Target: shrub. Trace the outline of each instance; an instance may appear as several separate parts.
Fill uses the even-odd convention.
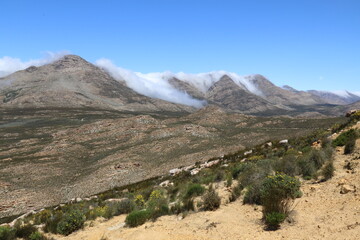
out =
[[[239,195],[240,196],[243,189],[242,185],[240,184],[237,185],[232,189],[230,199],[229,198],[230,202],[232,202],[238,199]]]
[[[132,211],[126,218],[125,223],[130,227],[135,227],[143,224],[149,219],[151,215],[149,211],[147,210],[134,210],[136,211]]]
[[[243,199],[243,203],[246,204],[255,204],[259,205],[261,204],[261,200],[260,185],[259,183],[253,183],[255,184],[251,185],[248,186]]]
[[[322,176],[323,176],[325,180],[331,179],[334,175],[334,173],[335,169],[332,161],[328,161],[325,165],[323,169],[322,170]]]
[[[286,216],[284,213],[276,212],[269,212],[271,213],[267,213],[265,217],[265,222],[267,225],[269,229],[274,230],[278,229],[281,223],[285,220]]]
[[[183,208],[180,202],[176,202],[172,207],[171,205],[170,211],[172,214],[176,214],[176,215],[180,214],[183,210]]]
[[[307,161],[313,162],[316,169],[320,169],[324,163],[326,159],[325,160],[325,156],[323,152],[324,151],[315,150],[313,149],[307,156]]]
[[[343,146],[351,139],[356,139],[356,131],[353,129],[351,129],[347,131],[340,134],[332,143],[332,144],[334,147],[339,146]]]
[[[194,209],[194,200],[192,199],[184,199],[183,202],[183,210],[186,211],[194,211],[195,207]]]
[[[291,155],[286,155],[282,158],[276,161],[275,162],[274,167],[276,171],[285,173],[286,174],[290,176],[294,176],[298,174],[299,172],[299,168],[297,162],[297,156],[294,154],[289,154]]]
[[[57,229],[58,223],[62,220],[63,214],[63,212],[59,210],[55,212],[51,215],[51,217],[47,219],[45,223],[44,230],[46,232],[57,233]]]
[[[17,221],[14,227],[15,227],[16,233],[16,237],[20,238],[29,239],[29,237],[32,233],[37,231],[37,230],[33,225],[27,224],[23,225],[22,222],[23,221]]]
[[[145,202],[144,198],[141,194],[137,194],[139,195],[136,195],[134,201],[137,207],[141,209],[144,208],[145,204]]]
[[[131,212],[135,207],[135,206],[134,202],[127,198],[115,204],[116,210],[116,214],[114,214],[115,216],[118,215],[123,214],[127,214]]]
[[[345,145],[344,152],[344,154],[349,154],[353,153],[353,150],[354,152],[356,142],[356,138],[352,138],[348,139],[348,140]]]
[[[47,210],[44,210],[38,213],[34,216],[34,223],[36,224],[40,224],[48,222],[51,217],[51,215],[52,215],[50,210],[46,209]]]
[[[231,187],[233,182],[232,175],[228,174],[230,175],[227,175],[226,180],[226,185],[227,187]]]
[[[78,210],[70,210],[68,213],[64,214],[63,219],[58,223],[57,230],[58,233],[64,235],[68,235],[73,232],[83,227],[85,221],[85,217],[83,213]]]
[[[98,217],[102,217],[106,218],[105,215],[106,217],[109,207],[107,206],[99,206],[97,207],[96,207],[90,210],[86,213],[86,219],[91,220],[93,220],[97,218]]]
[[[150,217],[155,220],[157,218],[161,216],[166,215],[169,213],[169,209],[167,201],[168,200],[164,197],[162,192],[158,190],[155,190],[151,193],[150,198],[148,204],[147,202],[148,209],[150,213]]]
[[[14,240],[15,238],[15,229],[12,228],[7,226],[0,226],[0,239],[3,240]]]
[[[208,210],[212,211],[217,209],[220,207],[221,201],[220,197],[219,196],[211,186],[210,188],[204,196],[202,197],[203,201],[203,206],[204,210]]]
[[[188,185],[184,198],[187,199],[197,196],[201,196],[204,193],[205,189],[202,185],[198,184],[194,183],[196,184],[192,184]]]
[[[268,176],[263,182],[261,188],[261,202],[263,206],[263,213],[265,218],[267,214],[274,212],[285,214],[289,212],[290,205],[292,202],[292,200],[299,196],[300,188],[300,182],[295,178],[289,176],[285,174],[279,174],[279,173],[273,176]]]
[[[29,236],[29,240],[47,240],[47,239],[43,234],[38,231],[35,232],[34,232]]]

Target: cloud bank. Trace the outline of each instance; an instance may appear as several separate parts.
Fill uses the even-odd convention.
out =
[[[174,88],[170,85],[166,79],[162,78],[155,77],[151,78],[152,77],[145,78],[143,74],[137,73],[124,69],[113,64],[110,60],[106,59],[99,59],[94,63],[98,66],[104,69],[110,73],[116,80],[121,81],[126,81],[127,86],[131,88],[137,92],[149,97],[156,98],[175,103],[183,104],[193,106],[199,108],[204,106],[207,102],[192,98],[186,93],[178,90]]]
[[[0,58],[0,77],[3,77],[8,75],[16,71],[22,70],[27,68],[31,66],[39,66],[47,64],[57,60],[58,59],[69,53],[68,51],[52,52],[47,51],[49,52],[45,52],[43,57],[39,59],[34,59],[27,61],[23,61],[20,59],[7,56]]]

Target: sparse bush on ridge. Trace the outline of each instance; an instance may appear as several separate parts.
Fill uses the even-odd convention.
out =
[[[355,149],[356,139],[355,137],[353,138],[348,139],[348,140],[345,145],[344,152],[344,154],[349,154],[353,153],[354,149]]]
[[[10,227],[6,226],[0,226],[0,239],[3,240],[14,240],[16,237],[16,230]]]
[[[292,200],[299,196],[300,188],[300,184],[299,180],[294,177],[289,176],[285,174],[278,173],[272,177],[271,175],[264,179],[262,183],[260,193],[261,191],[261,204],[263,205],[263,209],[264,217],[269,213],[276,212],[286,214],[288,214]]]
[[[240,196],[243,189],[242,185],[240,184],[238,184],[232,189],[231,193],[230,200],[229,198],[230,202],[233,202],[237,200]]]
[[[211,185],[209,189],[202,197],[203,202],[203,206],[204,210],[214,211],[215,210],[219,208],[221,203],[221,200],[219,196],[213,188],[212,185]]]
[[[184,198],[187,199],[189,199],[193,197],[199,196],[203,194],[205,190],[205,188],[199,184],[195,184],[197,183],[193,184],[190,184],[187,188]]]
[[[334,169],[333,161],[328,161],[324,166],[322,170],[322,175],[324,178],[324,180],[328,180],[332,178],[334,175],[335,167]]]
[[[143,209],[141,210],[135,210],[130,213],[129,214],[126,218],[125,223],[130,227],[135,227],[144,224],[151,216],[151,214],[149,210]]]
[[[356,130],[352,129],[349,130],[340,134],[332,143],[332,144],[334,147],[339,146],[343,146],[349,141],[352,139],[356,139],[357,135],[356,137],[357,133]]]
[[[67,213],[65,213],[62,219],[58,224],[56,229],[57,233],[64,235],[68,235],[73,232],[77,230],[82,228],[84,226],[85,218],[84,214],[78,210],[72,210]]]

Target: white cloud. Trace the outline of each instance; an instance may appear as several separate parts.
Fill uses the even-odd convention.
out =
[[[0,77],[3,77],[17,71],[25,69],[31,66],[39,66],[50,63],[60,58],[69,53],[68,51],[62,51],[58,52],[45,52],[43,57],[39,59],[34,59],[27,61],[23,61],[20,59],[7,56],[0,58]]]
[[[147,96],[164,100],[171,102],[183,104],[192,106],[197,107],[203,107],[207,102],[199,100],[193,98],[186,93],[173,88],[165,78],[155,77],[155,75],[145,78],[143,74],[137,73],[124,69],[113,64],[110,60],[106,59],[98,59],[95,64],[100,67],[106,70],[116,79],[120,81],[125,81],[129,87],[137,92]]]

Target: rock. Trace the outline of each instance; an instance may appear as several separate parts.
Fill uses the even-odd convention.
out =
[[[174,168],[176,169],[172,169],[169,171],[170,175],[174,176],[182,172],[182,170],[178,168]]]
[[[82,201],[82,198],[78,197],[75,199],[77,203]]]
[[[264,146],[269,148],[272,147],[272,142],[268,142],[267,144],[266,142]]]
[[[225,168],[226,168],[230,165],[228,164],[224,164],[220,167]]]
[[[199,173],[201,169],[202,168],[196,168],[190,171],[191,176],[192,175],[195,175]]]
[[[161,187],[167,187],[172,186],[175,184],[169,181],[171,180],[167,180],[162,182],[158,185]]]
[[[345,117],[349,117],[356,113],[358,110],[354,109],[353,110],[349,110],[345,115]]]
[[[284,140],[279,141],[279,144],[288,144],[288,139],[284,139]]]
[[[348,180],[343,178],[344,179],[340,179],[339,183],[338,181],[338,186],[341,186],[348,183]]]
[[[127,198],[115,198],[111,199],[108,199],[104,201],[107,202],[111,202],[109,203],[113,202],[111,203],[121,202],[125,200],[127,200]]]
[[[253,150],[249,150],[249,151],[244,152],[244,156],[245,156],[249,155],[253,153]]]
[[[356,190],[355,186],[353,186],[345,184],[346,185],[342,185],[341,188],[340,193],[342,194],[346,194],[350,192],[355,192]]]

